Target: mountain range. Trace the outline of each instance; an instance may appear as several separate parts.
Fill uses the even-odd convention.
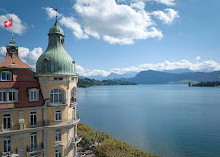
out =
[[[123,74],[119,74],[112,72],[107,76],[105,77],[101,76],[97,75],[99,76],[93,76],[89,77],[90,79],[103,80],[117,80],[123,78],[130,78],[134,77],[139,73],[137,72],[130,72]]]
[[[186,83],[190,82],[193,83],[197,83],[203,81],[215,81],[220,80],[220,71],[208,72],[193,72],[179,73],[175,73],[163,72],[150,70],[148,71],[143,71],[137,74],[135,77],[126,79],[123,79],[121,80],[134,82],[138,84],[158,84],[177,83]]]
[[[176,70],[156,71],[150,70],[146,71],[136,72],[131,72],[123,74],[111,73],[107,76],[105,77],[97,76],[93,77],[89,77],[90,79],[103,80],[112,80],[116,81],[119,80],[133,82],[139,84],[166,84],[170,83],[177,84],[182,84],[190,82],[193,83],[197,83],[203,81],[216,81],[220,80],[220,71],[206,72],[196,72],[192,71],[189,69],[174,69]]]

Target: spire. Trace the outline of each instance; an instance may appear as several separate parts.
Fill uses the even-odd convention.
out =
[[[56,11],[56,20],[55,25],[57,22],[57,16],[58,18],[57,14],[58,16],[57,8],[52,8],[53,11]]]

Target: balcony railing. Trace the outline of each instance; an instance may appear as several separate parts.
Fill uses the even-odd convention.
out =
[[[77,115],[75,119],[66,120],[68,119],[58,120],[50,120],[38,121],[36,125],[30,125],[30,124],[29,122],[27,126],[26,124],[26,127],[30,126],[28,127],[31,128],[40,127],[52,125],[62,124],[60,123],[65,124],[70,124],[75,122],[79,120],[79,118]]]
[[[78,136],[73,137],[71,143],[72,143],[76,144],[80,142],[82,138],[81,134],[76,135]]]
[[[40,144],[33,147],[27,146],[26,147],[27,153],[35,153],[44,151],[44,146],[43,142],[41,143]]]
[[[16,150],[13,150],[8,152],[4,152],[0,153],[3,154],[0,156],[5,157],[18,157],[19,155],[18,154],[18,150],[16,147]]]
[[[68,119],[60,120],[55,121],[57,120],[48,120],[43,122],[43,125],[46,126],[54,125],[61,124],[68,124],[77,123],[75,122],[79,120],[79,117],[78,116],[74,119],[66,120]]]
[[[79,119],[78,113],[75,119],[66,120],[68,119],[59,120],[61,121],[51,120],[37,121],[36,125],[31,125],[31,123],[30,122],[26,123],[17,123],[12,125],[11,129],[6,131],[1,131],[3,132],[7,132],[5,133],[12,131],[21,130],[29,128],[34,128],[47,126],[60,125],[66,125],[78,123],[76,122],[80,120]]]

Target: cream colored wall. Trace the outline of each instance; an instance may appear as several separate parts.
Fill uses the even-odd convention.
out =
[[[3,115],[6,114],[10,114],[11,116],[11,120],[12,128],[10,129],[14,130],[18,130],[19,128],[19,111],[17,110],[9,110],[7,111],[0,111],[0,130],[2,133],[3,125]],[[23,109],[24,115],[24,128],[29,128],[30,115],[30,111],[37,111],[37,118],[38,126],[42,126],[43,118],[43,109],[41,108],[25,108]]]
[[[48,92],[47,90],[48,97],[50,95],[50,91],[53,89],[58,87],[63,89],[63,91],[64,89],[66,93],[67,91],[67,84],[65,83],[48,83]],[[70,93],[72,89],[72,88],[77,86],[76,83],[77,82],[71,82],[70,85]],[[44,96],[44,86],[42,83],[41,88],[42,93]]]
[[[54,156],[54,152],[56,148],[57,145],[63,145],[63,156],[67,156],[68,155],[67,148],[67,134],[66,130],[65,132],[63,128],[62,133],[62,138],[61,136],[62,141],[60,142],[55,142],[55,134],[56,130],[54,128],[53,132],[51,129],[49,136],[49,147],[50,145],[49,150],[49,152],[50,156]],[[54,147],[55,145],[55,149]]]
[[[32,111],[36,111],[37,113],[37,122],[38,126],[42,126],[43,122],[43,109],[41,108],[39,109],[29,108],[25,110],[24,111],[24,128],[29,128],[30,126],[30,112]]]
[[[60,123],[66,124],[67,122],[67,111],[68,107],[48,107],[48,115],[49,125],[54,125],[58,123],[59,123],[62,124]],[[58,122],[54,121],[55,119],[55,112],[57,109],[62,110],[62,122]]]

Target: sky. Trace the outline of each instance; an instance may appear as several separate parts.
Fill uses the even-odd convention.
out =
[[[106,76],[112,72],[120,74],[131,72],[138,72],[146,70],[156,70],[160,71],[178,69],[190,69],[194,71],[209,71],[220,70],[220,20],[217,15],[220,15],[220,0],[214,0],[207,1],[203,0],[61,0],[40,0],[36,1],[32,0],[8,0],[0,2],[0,62],[4,59],[6,51],[5,48],[11,38],[11,28],[4,29],[4,21],[13,18],[14,38],[19,48],[19,55],[22,60],[31,65],[34,69],[38,57],[46,50],[48,42],[48,32],[55,22],[55,16],[58,15],[59,24],[64,31],[65,35],[65,47],[68,52],[74,59],[77,65],[77,74],[88,77],[95,76]],[[58,8],[57,12],[53,11],[52,8]]]

